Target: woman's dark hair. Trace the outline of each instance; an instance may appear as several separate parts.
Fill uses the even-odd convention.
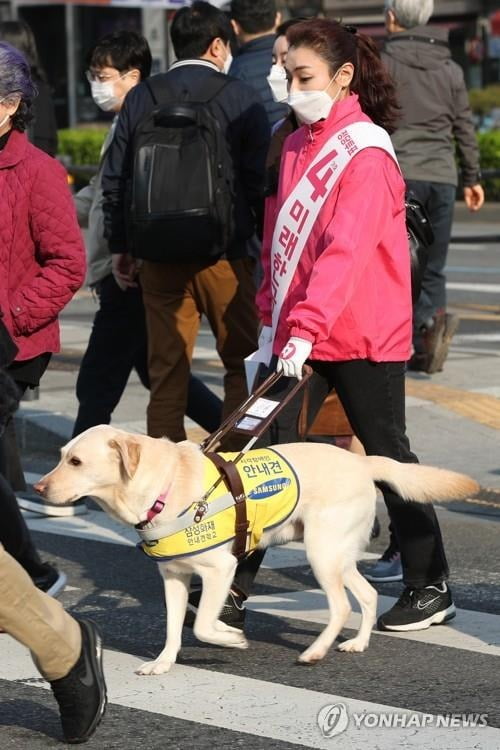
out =
[[[134,31],[121,30],[108,34],[101,38],[87,55],[87,64],[89,68],[100,69],[106,67],[113,67],[122,73],[134,69],[139,69],[142,81],[150,75],[152,64],[152,57],[148,41],[141,35]]]
[[[275,0],[232,0],[231,5],[231,16],[241,27],[246,34],[258,34],[272,31],[275,25],[277,9]]]
[[[276,29],[276,37],[283,36],[287,34],[289,28],[302,22],[309,20],[308,18],[304,17],[295,17],[285,21],[279,25]]]
[[[24,55],[30,66],[32,78],[36,81],[41,81],[46,82],[46,75],[40,62],[35,38],[32,30],[26,22],[22,21],[4,21],[0,23],[0,40],[8,43],[17,49]]]
[[[226,43],[230,42],[233,37],[233,30],[229,19],[225,13],[206,2],[198,0],[189,7],[185,7],[177,11],[171,26],[171,37],[175,53],[179,60],[201,57],[206,52],[214,39],[219,38]]]
[[[11,119],[12,128],[24,132],[33,118],[31,110],[32,100],[37,95],[37,90],[32,80],[30,69],[27,61],[21,52],[6,42],[0,42],[0,98],[5,99],[11,98],[16,99],[20,97],[20,103],[16,112]]]
[[[400,111],[393,81],[383,65],[375,42],[367,36],[359,33],[352,27],[345,27],[340,22],[323,19],[314,19],[292,26],[287,33],[287,38],[291,47],[306,47],[313,50],[324,59],[333,75],[348,61],[354,65],[354,76],[350,85],[350,90],[358,95],[362,110],[378,125],[382,126],[390,133],[395,130]]]

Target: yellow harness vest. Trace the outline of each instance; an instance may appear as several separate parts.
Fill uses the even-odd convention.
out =
[[[247,551],[251,551],[258,545],[263,533],[286,520],[296,507],[299,497],[299,486],[296,474],[288,462],[277,451],[266,449],[250,450],[235,464],[241,477],[247,499],[247,513],[249,524],[247,540]],[[211,510],[211,504],[228,493],[225,485],[222,481],[206,500],[208,508],[199,522],[194,523],[194,516],[198,508],[198,502],[194,503],[176,519],[176,530],[154,542],[142,542],[138,544],[146,555],[158,561],[166,561],[204,552],[232,540],[235,535],[235,510],[233,501],[228,498],[228,507],[222,510]],[[204,486],[207,491],[219,477],[219,472],[211,460],[205,457],[204,466]],[[234,460],[238,453],[223,453],[223,459]],[[185,527],[179,529],[178,524],[181,517],[185,517]]]

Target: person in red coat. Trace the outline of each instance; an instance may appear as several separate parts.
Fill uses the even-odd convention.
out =
[[[60,349],[58,315],[83,283],[85,268],[85,253],[65,170],[57,161],[29,143],[25,131],[31,120],[31,104],[37,90],[32,81],[28,63],[20,52],[6,42],[0,44],[0,315],[18,350],[14,360],[6,369],[14,380],[21,394],[28,388],[37,386],[52,354]],[[4,481],[0,486],[1,541],[9,552],[18,560],[42,589],[55,593],[63,578],[54,568],[40,561],[18,509],[15,496]],[[0,471],[8,480],[13,491],[26,489],[16,444],[13,420],[9,419],[0,442]]]

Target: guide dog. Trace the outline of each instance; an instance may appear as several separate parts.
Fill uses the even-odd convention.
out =
[[[275,450],[292,466],[300,485],[300,496],[293,511],[284,522],[264,533],[259,545],[265,547],[303,538],[308,559],[317,580],[327,596],[330,612],[329,623],[318,637],[299,657],[300,662],[313,664],[324,657],[342,629],[351,610],[344,586],[350,590],[359,603],[362,615],[359,631],[355,637],[339,644],[339,651],[360,652],[367,648],[376,616],[377,593],[357,570],[356,560],[368,542],[375,514],[376,482],[384,482],[407,501],[427,502],[463,498],[477,492],[478,484],[468,476],[449,471],[416,464],[403,464],[385,457],[356,455],[339,448],[319,443],[295,443],[275,446]],[[164,508],[151,523],[158,524],[173,521],[203,495],[204,462],[208,460],[197,445],[188,441],[175,444],[166,439],[155,439],[102,425],[89,429],[62,448],[60,463],[34,486],[49,503],[60,504],[72,502],[83,496],[92,496],[112,516],[132,526],[144,523],[155,500],[167,492]],[[230,589],[237,563],[229,541],[213,549],[159,564],[164,581],[167,612],[167,636],[164,648],[154,661],[144,663],[138,670],[139,675],[166,673],[175,662],[179,651],[191,577],[194,572],[202,577],[203,591],[194,627],[195,637],[204,642],[234,648],[247,649],[248,643],[242,631],[223,623],[217,619]]]

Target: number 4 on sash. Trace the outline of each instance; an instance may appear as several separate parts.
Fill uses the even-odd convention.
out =
[[[334,169],[330,168],[326,170],[324,174],[320,176],[319,172],[339,154],[336,150],[332,150],[316,164],[313,166],[307,174],[308,179],[314,188],[314,191],[311,196],[311,199],[314,203],[320,197],[324,197],[328,191],[327,185],[334,172]]]

